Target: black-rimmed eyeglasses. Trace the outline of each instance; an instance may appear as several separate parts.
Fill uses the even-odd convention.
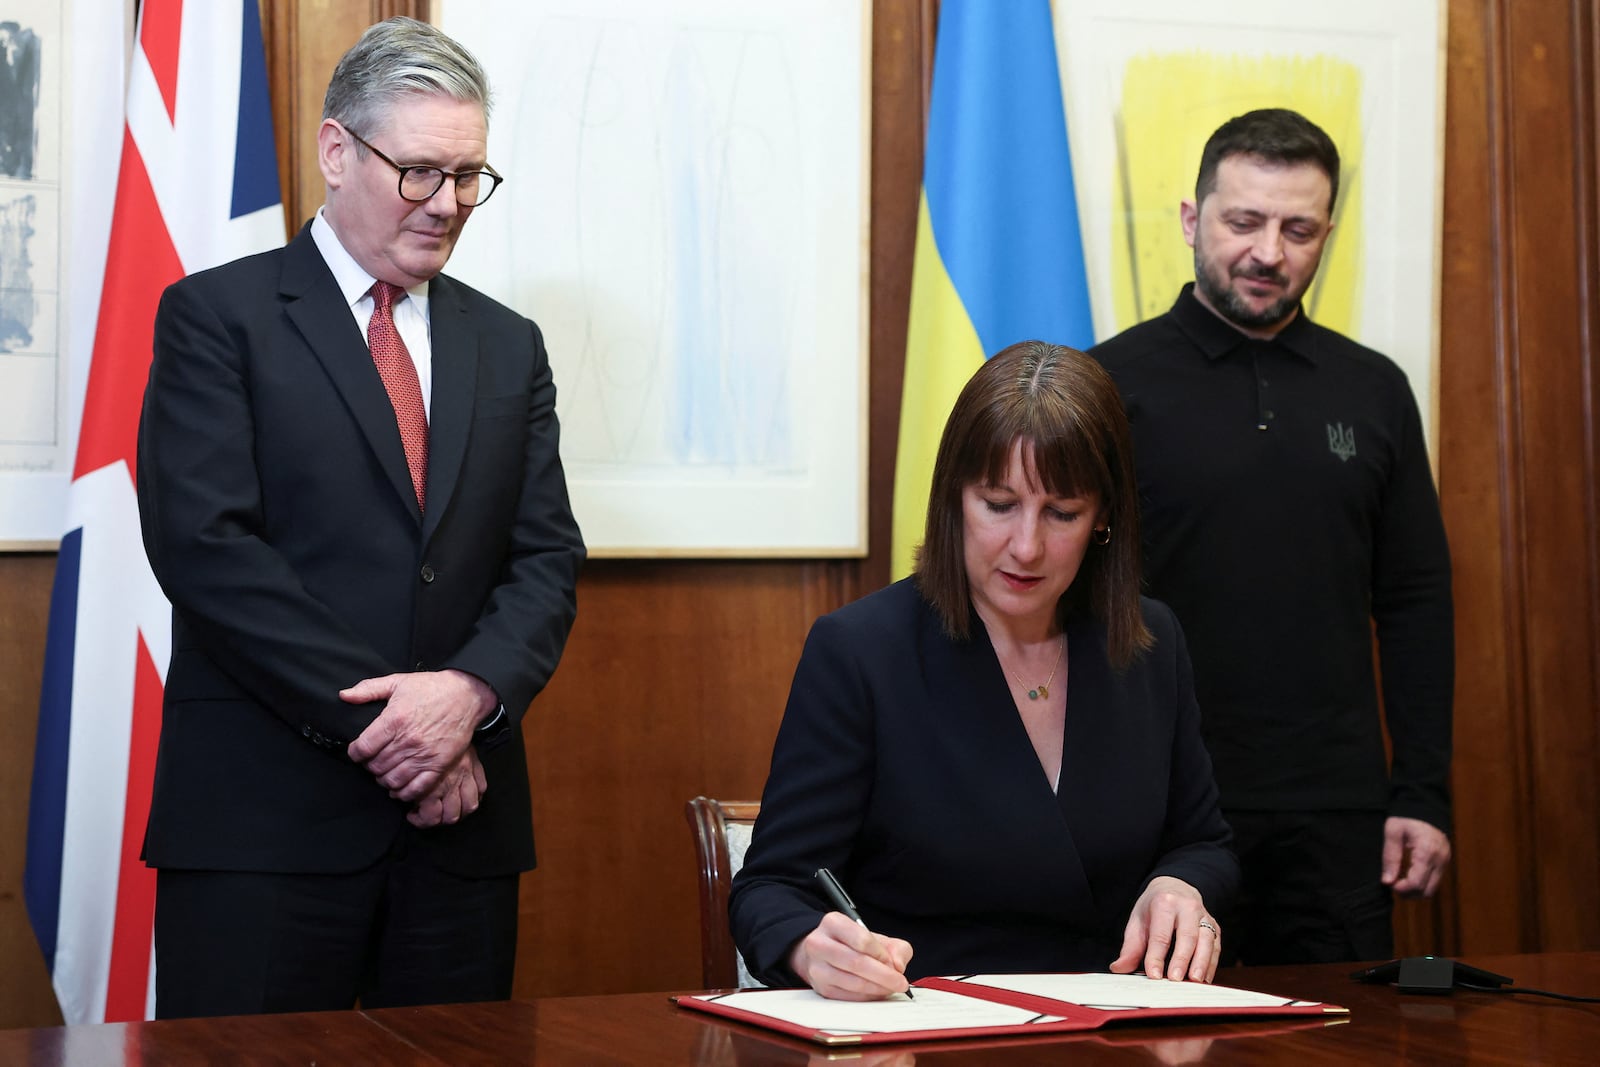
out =
[[[456,199],[460,205],[467,207],[480,206],[487,201],[504,179],[492,169],[452,172],[430,165],[401,165],[346,126],[346,133],[399,173],[398,192],[401,197],[412,202],[426,202],[435,196],[447,178],[453,180]]]

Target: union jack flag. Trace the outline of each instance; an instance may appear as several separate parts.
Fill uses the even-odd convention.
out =
[[[139,859],[150,801],[164,680],[170,653],[170,610],[147,564],[140,537],[134,478],[137,425],[152,351],[154,313],[162,290],[181,276],[282,244],[285,236],[257,1],[143,0],[130,63],[125,128],[99,313],[50,614],[30,808],[24,897],[67,1023],[149,1018],[153,1004],[154,874]]]

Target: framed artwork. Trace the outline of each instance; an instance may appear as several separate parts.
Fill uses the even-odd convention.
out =
[[[1258,107],[1289,107],[1326,129],[1341,152],[1341,182],[1321,269],[1304,302],[1311,318],[1386,354],[1406,371],[1422,412],[1431,452],[1436,455],[1439,261],[1442,208],[1442,93],[1445,14],[1440,0],[1344,0],[1336,4],[1240,4],[1206,0],[1055,0],[1056,32],[1097,336],[1105,337],[1170,308],[1182,284],[1194,278],[1192,252],[1182,239],[1179,200],[1192,197],[1201,151],[1210,134],[1228,118]]]
[[[124,76],[130,3],[91,3],[86,0],[0,0],[0,550],[55,549],[63,530],[77,434],[76,422],[85,385],[122,137]]]
[[[563,458],[576,514],[593,556],[848,556],[866,553],[866,336],[869,5],[839,0],[434,0],[433,21],[479,56],[494,88],[488,159],[508,180],[465,230],[448,271],[535,320],[544,332],[557,384]]]

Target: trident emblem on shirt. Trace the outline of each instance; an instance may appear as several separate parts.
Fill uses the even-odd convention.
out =
[[[1353,427],[1346,427],[1341,423],[1326,426],[1330,451],[1343,461],[1347,461],[1355,456],[1356,448]]]

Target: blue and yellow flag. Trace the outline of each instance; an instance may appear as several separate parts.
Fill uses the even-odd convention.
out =
[[[982,361],[1017,341],[1036,339],[1083,348],[1094,341],[1049,0],[943,0],[938,25],[912,291],[894,493],[892,567],[895,578],[911,573],[914,549],[921,541],[933,464],[944,423],[958,393]]]

